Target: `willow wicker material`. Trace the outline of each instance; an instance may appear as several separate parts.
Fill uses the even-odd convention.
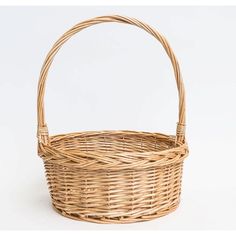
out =
[[[178,62],[166,39],[151,27],[135,19],[121,16],[101,16],[77,24],[58,39],[48,54],[41,70],[38,88],[38,151],[44,162],[53,206],[61,214],[72,219],[89,221],[99,223],[128,223],[148,220],[165,215],[176,209],[179,204],[180,199],[183,162],[188,153],[188,149],[185,139],[185,95]],[[128,131],[107,131],[95,132],[91,131],[49,136],[44,114],[44,101],[45,84],[48,72],[54,58],[58,51],[69,38],[80,31],[90,26],[106,22],[116,22],[134,25],[143,29],[152,35],[162,44],[172,63],[179,95],[179,118],[175,136],[155,133]]]

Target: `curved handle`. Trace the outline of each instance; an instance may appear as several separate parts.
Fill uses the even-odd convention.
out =
[[[179,65],[177,60],[166,39],[161,35],[157,31],[146,24],[139,21],[139,20],[122,16],[115,15],[113,16],[104,16],[98,17],[84,21],[76,25],[69,30],[60,37],[53,46],[49,52],[44,62],[41,70],[40,75],[38,86],[37,112],[38,114],[38,139],[39,143],[49,144],[49,136],[46,123],[45,124],[44,109],[44,102],[45,84],[48,72],[51,65],[56,54],[66,41],[70,39],[73,35],[90,26],[106,22],[113,22],[131,24],[143,29],[152,35],[161,43],[170,59],[173,67],[178,90],[179,100],[179,120],[177,124],[176,135],[176,140],[181,142],[184,141],[185,135],[185,96],[184,87],[181,76]]]

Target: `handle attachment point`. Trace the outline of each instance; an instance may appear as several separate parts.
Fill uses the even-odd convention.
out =
[[[44,127],[38,127],[38,130],[37,135],[39,144],[42,143],[46,145],[49,144],[49,134],[48,130],[47,125],[42,126]]]
[[[186,125],[181,123],[177,122],[176,135],[176,142],[180,142],[179,141],[183,142],[185,138],[185,129]]]

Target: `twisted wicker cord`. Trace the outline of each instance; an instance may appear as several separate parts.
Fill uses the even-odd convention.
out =
[[[177,124],[176,135],[177,141],[183,141],[185,134],[185,94],[184,87],[181,76],[180,69],[178,62],[167,40],[154,29],[147,25],[148,24],[143,23],[136,19],[122,16],[115,15],[113,16],[106,16],[98,17],[88,20],[82,22],[77,24],[65,33],[58,39],[49,52],[45,60],[41,70],[39,82],[38,87],[38,99],[37,103],[38,119],[38,135],[39,143],[43,143],[47,145],[49,141],[49,136],[46,123],[45,124],[44,108],[44,104],[45,84],[49,69],[52,63],[55,56],[64,43],[68,40],[74,35],[87,27],[101,23],[110,22],[124,23],[134,25],[138,27],[143,29],[152,35],[161,43],[170,59],[173,67],[178,90],[179,100],[179,120]]]

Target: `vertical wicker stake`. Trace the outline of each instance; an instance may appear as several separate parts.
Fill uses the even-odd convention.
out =
[[[182,170],[183,162],[188,153],[188,149],[185,139],[185,95],[178,62],[166,39],[155,30],[146,24],[132,18],[114,15],[98,17],[77,24],[58,39],[48,54],[42,67],[38,87],[38,142],[39,154],[44,161],[53,207],[61,214],[72,219],[103,223],[128,223],[148,220],[165,215],[176,209],[180,201]],[[117,131],[83,132],[58,135],[49,137],[44,115],[44,102],[45,83],[49,69],[55,56],[64,43],[75,34],[90,26],[106,22],[113,22],[130,24],[143,29],[152,35],[161,43],[169,57],[173,67],[179,95],[179,120],[177,124],[176,136],[155,133],[128,131]]]

